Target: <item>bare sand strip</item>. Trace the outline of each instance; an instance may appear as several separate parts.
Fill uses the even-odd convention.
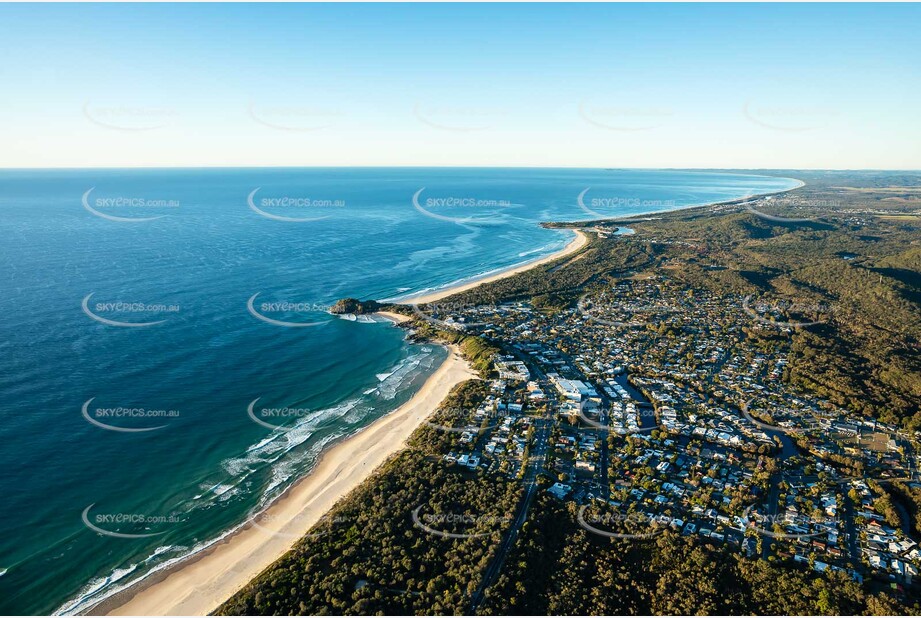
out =
[[[197,556],[125,590],[95,606],[87,613],[93,615],[159,615],[188,616],[209,614],[285,553],[342,498],[354,489],[391,456],[402,449],[408,437],[441,403],[456,384],[477,377],[456,346],[452,346],[449,357],[409,402],[326,451],[314,469],[271,505],[259,519],[259,524],[246,527]],[[576,237],[561,251],[482,278],[433,292],[400,299],[400,304],[418,304],[429,303],[474,288],[479,285],[508,277],[577,252],[587,244],[589,238],[582,230],[574,229]],[[399,324],[413,318],[384,310],[378,314]]]
[[[206,615],[224,602],[285,553],[342,498],[354,489],[391,456],[403,448],[408,437],[441,403],[455,385],[477,376],[455,346],[451,346],[450,356],[409,402],[326,451],[314,469],[271,505],[258,519],[259,524],[246,527],[202,553],[119,593],[94,607],[88,613],[94,615]],[[547,256],[482,278],[430,293],[401,300],[402,304],[431,302],[487,283],[508,277],[577,252],[588,243],[588,236],[580,230],[573,230],[576,236],[564,249]],[[377,313],[399,324],[412,318],[390,312]]]
[[[386,311],[379,311],[375,314],[388,318],[397,324],[399,324],[412,319],[411,317],[402,314]]]
[[[209,550],[159,576],[128,589],[92,609],[90,614],[127,615],[204,615],[212,611],[284,554],[338,501],[354,489],[391,456],[403,448],[408,437],[441,403],[455,385],[477,376],[453,345],[448,357],[411,400],[354,435],[340,442],[324,453],[315,468],[268,508],[258,519],[258,524],[244,528]]]
[[[393,302],[401,304],[419,304],[430,303],[464,291],[472,289],[480,285],[509,277],[526,271],[537,266],[553,261],[576,252],[586,245],[588,241],[588,237],[582,230],[574,229],[576,236],[566,247],[559,251],[534,261],[524,263],[488,276],[432,292],[403,298]]]

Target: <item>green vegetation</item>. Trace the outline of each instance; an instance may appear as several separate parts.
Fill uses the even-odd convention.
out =
[[[692,305],[697,292],[706,291],[718,307],[735,306],[749,296],[775,305],[771,325],[755,319],[727,331],[724,317],[697,327],[687,321],[645,326],[663,351],[681,341],[722,331],[728,351],[746,365],[754,353],[789,347],[789,362],[772,378],[862,417],[871,417],[911,430],[921,430],[921,203],[918,174],[788,172],[808,185],[772,199],[756,198],[632,220],[633,236],[611,236],[617,222],[595,222],[590,243],[576,254],[450,297],[446,305],[475,307],[527,301],[541,317],[575,307],[582,297],[626,280],[666,281]],[[458,446],[458,410],[475,410],[490,390],[476,379],[457,387],[435,415],[411,436],[408,447],[335,507],[325,523],[216,611],[221,614],[467,614],[522,500],[524,485],[506,474],[451,465],[442,458]],[[540,489],[525,522],[477,612],[500,615],[760,614],[765,615],[919,614],[916,585],[891,596],[880,579],[858,584],[848,573],[816,569],[815,557],[797,564],[788,551],[761,560],[763,539],[712,545],[696,535],[685,537],[667,529],[649,539],[613,539],[587,531],[577,523],[577,503],[559,501]],[[416,337],[456,344],[485,379],[502,342],[419,318],[418,311],[438,313],[437,306],[414,308],[344,299],[336,307],[353,314],[381,308],[417,317],[411,324]],[[894,527],[901,527],[905,513],[912,532],[921,536],[921,486],[895,480],[872,484],[876,497],[871,507]],[[471,519],[446,522],[439,531],[475,536],[444,538],[413,523],[413,514],[463,514]],[[857,449],[823,453],[823,459],[856,476],[866,469]],[[779,463],[765,457],[750,484],[766,495]],[[636,438],[607,437],[609,449],[630,455],[639,448]],[[731,490],[722,493],[734,515],[740,513],[750,496]],[[703,400],[730,408],[733,398],[699,392]],[[775,449],[767,443],[741,449],[753,457]],[[775,500],[784,505],[791,487],[781,482]],[[710,490],[693,497],[694,505],[709,506]],[[776,411],[762,407],[752,412],[768,422]],[[559,349],[565,353],[573,339],[560,332]],[[794,501],[805,512],[812,505],[801,495]],[[637,463],[644,477],[656,477],[650,467]],[[785,463],[791,469],[803,463],[795,455]],[[796,436],[804,452],[809,450],[808,437]],[[532,457],[533,430],[523,459]],[[851,488],[847,500],[858,502],[862,496]],[[689,351],[681,357],[692,367],[696,361]],[[817,473],[812,464],[803,466],[804,475]],[[701,444],[692,440],[688,450],[700,452]],[[632,469],[614,466],[624,478]],[[624,500],[627,488],[611,494]]]
[[[544,264],[510,277],[479,286],[450,297],[450,303],[473,306],[523,300],[530,301],[537,307],[549,310],[571,306],[582,291],[596,281],[601,281],[606,276],[652,264],[652,257],[647,247],[594,237],[579,253],[550,263]]]
[[[362,301],[354,298],[345,298],[339,300],[330,308],[330,312],[334,314],[364,314],[371,313],[382,310],[385,306],[373,300]]]
[[[886,186],[921,187],[921,176],[906,174],[789,172],[790,176],[807,180],[807,186],[769,200],[738,201],[628,221],[635,236],[609,236],[618,224],[602,222],[592,226],[608,236],[594,238],[580,253],[456,295],[444,302],[470,306],[529,300],[535,308],[546,311],[575,306],[581,296],[597,287],[627,278],[645,278],[661,272],[691,289],[704,289],[734,300],[748,295],[777,303],[790,302],[795,308],[821,308],[810,316],[793,312],[787,318],[819,318],[820,324],[782,334],[791,339],[795,355],[783,377],[784,381],[859,414],[921,431],[921,235],[921,218],[890,218],[884,214],[921,211],[921,202],[890,201]],[[790,217],[816,217],[815,221],[782,223],[766,220],[749,210]],[[774,335],[753,329],[747,334],[768,339]],[[839,188],[866,187],[866,192]]]
[[[510,615],[752,615],[780,615],[917,614],[921,608],[906,607],[885,594],[869,594],[866,589],[843,574],[818,574],[792,564],[780,564],[746,559],[736,552],[711,547],[698,540],[681,537],[670,531],[644,541],[611,539],[585,531],[576,522],[576,508],[543,495],[525,526],[502,575],[488,593],[481,614]]]
[[[416,337],[422,339],[434,340],[459,346],[462,354],[483,377],[487,376],[491,370],[493,357],[500,352],[499,348],[491,344],[485,339],[479,336],[465,335],[457,331],[441,329],[428,322],[421,321],[416,323],[417,328]]]
[[[214,612],[225,615],[427,614],[464,613],[471,593],[496,550],[499,539],[521,497],[521,485],[501,477],[449,467],[430,455],[438,448],[428,440],[435,430],[424,426],[412,436],[410,448],[390,461],[340,503],[294,548]],[[444,411],[468,404],[478,387],[475,381],[460,385],[443,404]],[[441,538],[414,524],[413,513],[418,508],[417,518],[431,528],[456,534],[471,534],[469,538]],[[450,422],[450,415],[433,418],[433,422]]]
[[[521,497],[516,484],[497,477],[464,475],[426,457],[425,427],[414,436],[413,446],[380,470],[331,512],[329,518],[290,552],[214,612],[219,615],[436,614],[468,613],[469,599],[495,551],[504,528],[495,524],[507,521]],[[687,614],[835,615],[860,614],[918,615],[921,608],[905,606],[884,593],[873,594],[841,573],[818,574],[798,565],[747,559],[725,547],[715,548],[669,531],[647,540],[613,540],[587,532],[576,523],[576,506],[540,495],[496,584],[489,588],[480,614],[515,615],[654,615]],[[486,536],[444,540],[412,525],[412,511],[421,504],[435,512],[485,515],[469,532]]]

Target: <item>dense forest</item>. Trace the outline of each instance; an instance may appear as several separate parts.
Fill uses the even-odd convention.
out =
[[[498,475],[489,476],[444,465],[435,453],[442,445],[431,439],[434,435],[449,435],[423,425],[411,438],[409,448],[391,460],[344,500],[293,549],[222,606],[215,613],[242,615],[410,614],[425,613],[446,614],[465,613],[472,588],[477,585],[520,498],[521,485]],[[430,422],[451,424],[453,408],[468,406],[482,391],[482,382],[472,381],[458,385]],[[421,528],[417,521],[435,530],[468,538],[445,538]]]
[[[215,611],[224,615],[359,615],[468,614],[470,599],[521,496],[515,484],[499,478],[447,469],[429,455],[431,428],[423,427],[414,436],[411,448],[380,469],[289,553]],[[919,615],[921,608],[905,606],[881,591],[871,592],[842,573],[817,573],[802,565],[749,559],[725,546],[719,548],[666,531],[644,541],[611,539],[589,533],[577,524],[576,506],[542,494],[533,508],[496,584],[488,589],[480,615],[671,615],[675,614],[772,615]],[[420,504],[439,512],[478,514],[449,531],[483,535],[466,538],[442,538],[413,527],[412,513]],[[475,386],[470,383],[456,394]]]
[[[701,287],[725,295],[766,295],[829,307],[830,314],[825,323],[791,332],[795,357],[785,378],[788,382],[855,412],[914,429],[921,429],[921,248],[921,221],[876,221],[871,236],[865,227],[833,220],[826,229],[797,225],[776,225],[745,213],[688,221],[660,222],[656,227],[656,236],[694,239],[696,247],[668,244],[657,254],[671,265],[670,275],[691,287]]]
[[[324,528],[316,530],[281,559],[218,609],[216,613],[243,615],[410,614],[423,613],[452,614],[465,612],[468,597],[493,553],[510,513],[518,499],[519,485],[498,477],[469,480],[460,472],[446,470],[440,462],[428,460],[422,453],[413,449],[397,457],[335,509]],[[469,538],[443,538],[416,527],[413,515],[420,506],[428,526],[452,534],[470,534]]]
[[[524,300],[545,311],[576,306],[580,297],[595,286],[640,273],[654,273],[666,269],[672,279],[691,288],[708,290],[731,299],[751,295],[828,306],[830,314],[823,324],[792,331],[795,358],[783,378],[789,383],[860,414],[921,431],[921,196],[921,177],[913,175],[890,177],[881,173],[830,174],[790,173],[810,183],[780,198],[754,205],[780,215],[812,216],[813,221],[779,223],[759,217],[738,201],[627,221],[636,235],[611,236],[623,222],[593,223],[593,241],[577,255],[457,294],[449,302],[467,306]],[[905,191],[915,199],[894,199],[892,192],[874,193],[874,188],[897,182],[916,186]],[[582,228],[584,224],[554,224]]]
[[[725,547],[714,548],[695,538],[683,538],[670,530],[644,541],[612,539],[587,532],[577,524],[576,505],[562,503],[544,494],[530,516],[498,582],[488,592],[483,614],[512,615],[852,615],[856,614],[891,615],[918,614],[919,608],[905,607],[886,594],[868,594],[867,590],[843,574],[817,574],[797,565],[747,559]]]
[[[921,205],[913,188],[921,185],[917,174],[886,178],[876,173],[789,173],[810,183],[781,200],[757,204],[771,213],[813,220],[782,224],[757,215],[739,201],[630,221],[636,236],[612,236],[618,222],[594,223],[591,243],[577,254],[451,297],[451,302],[467,306],[526,300],[545,312],[573,306],[588,289],[638,273],[667,269],[671,279],[693,289],[705,289],[730,299],[755,294],[813,302],[830,308],[824,323],[791,331],[794,359],[782,374],[785,381],[855,412],[921,430]],[[408,448],[379,469],[287,554],[215,611],[226,615],[357,614],[469,614],[472,600],[522,500],[523,486],[503,475],[469,471],[441,459],[456,444],[457,434],[422,425],[413,435]],[[843,573],[817,572],[808,564],[750,558],[736,547],[708,545],[706,541],[664,530],[647,539],[626,541],[590,533],[578,524],[577,507],[540,492],[494,584],[487,589],[478,613],[504,615],[656,615],[689,614],[832,615],[836,614],[919,615],[921,607],[904,605],[873,580],[861,585]],[[456,343],[485,378],[496,349],[487,341],[416,320],[415,335]],[[899,482],[883,485],[877,511],[889,514],[892,500],[906,505],[913,531],[921,535],[921,490]],[[455,408],[472,409],[485,397],[486,383],[477,379],[458,386],[435,414],[431,424],[451,425]],[[751,336],[756,345],[772,346],[770,333]],[[418,525],[420,513],[433,523],[426,530]],[[411,315],[411,307],[385,307]],[[351,299],[345,309],[365,306]]]

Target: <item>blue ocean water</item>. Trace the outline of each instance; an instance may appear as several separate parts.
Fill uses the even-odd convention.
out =
[[[79,611],[136,579],[204,547],[279,494],[311,466],[324,446],[362,427],[409,399],[446,355],[439,346],[410,344],[388,322],[334,318],[323,309],[342,296],[389,299],[435,288],[552,253],[572,239],[571,231],[541,229],[539,221],[578,220],[659,211],[786,189],[799,184],[790,179],[702,172],[548,169],[309,169],[95,170],[0,171],[0,432],[0,612],[12,614]]]

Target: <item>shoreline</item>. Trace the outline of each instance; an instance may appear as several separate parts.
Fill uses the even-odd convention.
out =
[[[106,598],[81,613],[88,615],[206,615],[224,602],[287,552],[338,502],[356,488],[393,455],[403,449],[409,436],[441,403],[458,383],[478,377],[453,344],[445,360],[409,401],[355,433],[341,440],[323,452],[313,469],[272,502],[267,508],[236,531],[207,549]]]
[[[571,228],[575,236],[564,248],[546,256],[530,261],[508,267],[497,272],[436,290],[399,298],[391,302],[395,304],[409,305],[430,303],[477,287],[483,284],[494,282],[526,271],[538,266],[572,254],[582,249],[588,242],[589,238],[587,234],[580,229]]]
[[[288,551],[337,503],[371,475],[376,468],[404,447],[407,438],[442,402],[456,384],[477,376],[452,344],[447,358],[409,401],[367,426],[333,444],[322,452],[314,468],[292,485],[259,514],[200,552],[182,559],[160,572],[154,572],[80,612],[87,615],[206,615],[228,599]],[[590,237],[582,228],[568,228],[576,235],[564,248],[546,256],[436,290],[394,299],[393,304],[420,304],[429,303],[520,273],[578,252],[589,243]],[[803,181],[794,178],[800,185],[787,189],[723,201],[639,214],[619,219],[600,219],[572,222],[586,228],[598,222],[626,221],[640,217],[729,204],[749,199],[788,192],[806,186]],[[407,315],[378,310],[377,314],[398,325],[412,319]],[[267,531],[268,526],[254,523],[257,517],[272,518],[276,532]],[[324,480],[329,482],[312,497],[307,494]],[[362,453],[357,459],[350,455],[354,452]],[[330,468],[336,463],[334,474],[330,475]],[[375,463],[368,468],[368,459]]]
[[[576,235],[563,249],[538,259],[510,266],[497,272],[468,280],[462,280],[452,285],[429,292],[423,292],[394,298],[388,301],[394,304],[413,305],[429,303],[472,289],[482,284],[489,283],[515,275],[535,267],[575,253],[588,243],[589,238],[583,229],[598,223],[627,223],[652,215],[659,215],[734,204],[751,199],[783,194],[806,186],[805,182],[796,178],[784,176],[777,176],[773,178],[784,178],[800,183],[795,186],[765,193],[756,193],[748,196],[726,200],[689,205],[629,215],[625,217],[602,218],[567,222],[568,225],[577,225],[581,227],[563,228],[572,230]],[[377,314],[396,319],[398,323],[407,320],[406,316],[389,312],[376,312]]]
[[[587,226],[599,223],[620,224],[629,224],[633,222],[660,219],[662,216],[652,217],[652,215],[665,215],[687,211],[739,204],[754,199],[784,194],[807,186],[806,182],[795,178],[784,176],[778,176],[774,178],[782,178],[797,181],[798,185],[789,188],[763,193],[757,193],[738,198],[713,202],[706,202],[698,204],[691,204],[675,208],[669,208],[629,215],[622,217],[599,218],[581,221],[565,222],[571,225],[583,225]]]
[[[376,311],[374,315],[379,315],[386,318],[391,321],[396,325],[403,323],[412,319],[411,317],[401,314],[388,311]]]

